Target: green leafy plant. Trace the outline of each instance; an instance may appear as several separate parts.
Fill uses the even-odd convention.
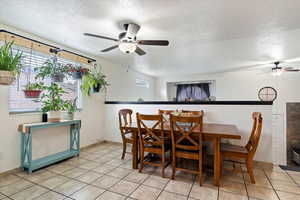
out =
[[[12,51],[12,48],[13,42],[6,42],[0,49],[0,70],[12,72],[15,76],[19,74],[21,69],[21,61],[22,53],[18,52],[14,55]]]
[[[76,102],[77,98],[73,99],[75,100],[66,100],[64,106],[66,111],[68,111],[70,113],[75,113],[77,109],[77,105]]]
[[[38,100],[34,100],[37,102],[41,102],[42,104],[42,109],[41,107],[42,112],[55,111],[61,111],[65,109],[65,102],[62,98],[62,96],[65,92],[66,93],[57,83],[51,83],[51,85],[43,87],[45,91]]]
[[[88,73],[83,76],[82,85],[81,87],[84,94],[88,96],[89,96],[92,90],[95,89],[101,90],[102,89],[106,89],[109,84],[106,80],[106,76],[99,70],[93,69],[95,70],[90,70],[92,71]]]
[[[24,89],[27,90],[42,90],[44,87],[44,83],[42,82],[37,83],[33,83],[29,82],[28,85],[27,83]]]
[[[36,77],[34,78],[43,80],[46,78],[61,77],[66,75],[70,75],[69,69],[70,71],[70,66],[69,64],[65,65],[57,61],[57,57],[53,57],[53,58],[48,59],[43,65],[42,67],[38,67],[34,68],[34,71],[37,72]]]

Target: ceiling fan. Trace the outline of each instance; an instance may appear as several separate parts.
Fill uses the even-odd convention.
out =
[[[275,61],[277,62],[274,62],[275,67],[272,67],[271,69],[273,74],[279,76],[283,73],[281,72],[300,72],[300,69],[292,67],[284,67],[284,68],[279,66],[280,63],[281,65],[281,62],[279,61]]]
[[[124,24],[124,26],[125,32],[121,32],[119,35],[119,39],[93,34],[89,33],[84,33],[85,36],[89,36],[104,39],[110,40],[116,42],[117,42],[117,44],[108,48],[101,50],[101,52],[107,52],[112,50],[118,48],[123,52],[128,54],[134,52],[141,56],[146,54],[147,53],[138,46],[141,45],[146,45],[163,46],[167,46],[169,45],[169,41],[165,40],[137,40],[136,36],[140,28],[141,27],[137,24],[133,23],[127,23],[129,24]]]

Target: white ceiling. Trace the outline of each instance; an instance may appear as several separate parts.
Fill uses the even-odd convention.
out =
[[[150,75],[157,76],[176,74],[206,73],[232,70],[246,66],[277,60],[282,60],[300,57],[300,0],[294,0],[194,0],[66,0],[62,1],[44,0],[0,0],[0,22],[23,30],[94,55],[103,57],[133,68],[139,71]],[[83,32],[88,32],[117,38],[118,34],[122,31],[120,24],[125,21],[134,21],[142,26],[137,39],[168,39],[170,43],[169,47],[159,47],[141,46],[147,53],[144,57],[133,54],[127,55],[123,54],[117,49],[107,53],[101,53],[99,50],[112,46],[115,42],[83,36]]]

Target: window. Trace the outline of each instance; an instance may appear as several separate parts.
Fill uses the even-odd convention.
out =
[[[145,80],[140,79],[136,79],[136,86],[138,87],[142,87],[149,88],[149,82]]]
[[[195,83],[191,84],[179,84],[177,85],[176,96],[176,100],[178,101],[197,100],[205,100],[209,98],[210,96],[210,94],[209,83]]]
[[[33,99],[25,98],[23,90],[25,86],[28,82],[35,82],[35,78],[36,73],[34,70],[35,67],[41,67],[45,61],[52,56],[38,52],[30,50],[32,49],[15,46],[14,47],[13,52],[15,53],[19,51],[23,51],[21,62],[23,66],[22,71],[18,79],[10,86],[9,91],[9,112],[21,112],[40,111],[41,103],[34,102]],[[65,78],[63,82],[58,84],[65,90],[66,94],[63,95],[63,99],[68,100],[74,100],[77,96],[77,107],[80,109],[82,106],[81,99],[80,80],[74,80],[71,78]],[[72,61],[60,58],[58,58],[58,62],[65,64],[70,63],[70,64],[79,65],[79,63]],[[50,78],[43,80],[44,84],[49,84],[52,82]]]

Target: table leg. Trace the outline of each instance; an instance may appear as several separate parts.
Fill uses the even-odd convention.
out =
[[[221,155],[220,157],[220,138],[218,137],[217,136],[214,140],[214,184],[215,186],[219,186],[220,184],[220,170],[221,172],[220,166],[221,168],[220,161],[221,163],[220,159]]]
[[[134,169],[138,169],[138,134],[135,130],[132,134],[133,134],[133,138],[132,151],[132,168]]]

